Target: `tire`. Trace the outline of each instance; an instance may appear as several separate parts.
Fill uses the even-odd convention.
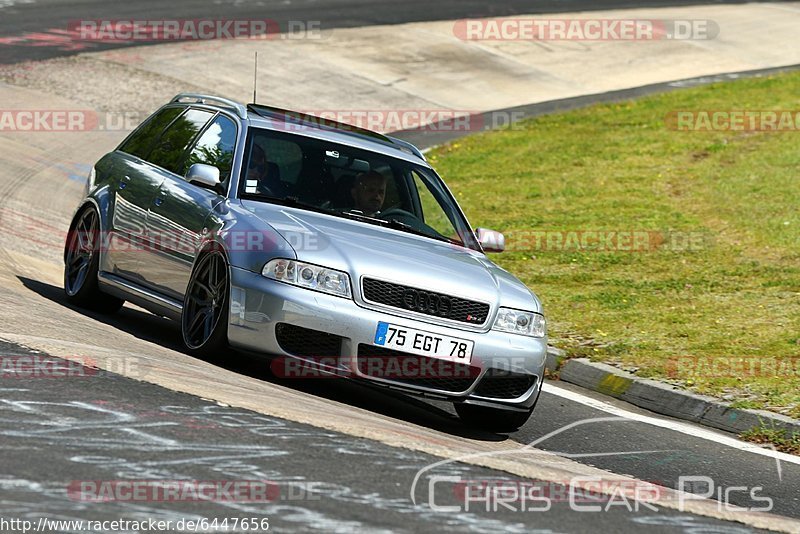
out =
[[[99,216],[94,208],[89,207],[80,212],[73,222],[65,244],[65,252],[64,287],[67,299],[70,303],[83,308],[107,314],[115,313],[123,306],[125,300],[103,293],[99,288],[98,282],[100,231]]]
[[[533,411],[533,407],[523,412],[512,411],[475,405],[460,403],[454,403],[455,409],[461,420],[469,426],[494,432],[500,432],[505,433],[515,431],[527,422]]]
[[[227,315],[230,287],[228,264],[224,254],[218,251],[209,251],[202,254],[196,262],[186,291],[181,319],[181,328],[183,345],[188,353],[206,359],[217,359],[228,349],[227,330]]]

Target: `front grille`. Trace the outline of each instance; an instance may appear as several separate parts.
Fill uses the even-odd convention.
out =
[[[364,344],[358,344],[358,369],[362,374],[375,378],[379,378],[403,384],[428,388],[455,393],[462,392],[470,388],[480,372],[480,368],[445,360],[412,354],[376,346]]]
[[[340,357],[341,351],[342,337],[320,331],[305,328],[285,323],[277,323],[275,330],[277,340],[282,350],[292,355],[311,358],[318,357]]]
[[[505,370],[490,368],[481,380],[472,394],[483,397],[501,399],[514,399],[522,396],[538,381],[535,375],[516,373]]]
[[[485,323],[489,314],[490,306],[484,303],[473,301],[438,293],[364,277],[362,286],[364,299],[373,302],[401,309],[409,310],[428,315],[440,317],[466,323],[479,325]]]

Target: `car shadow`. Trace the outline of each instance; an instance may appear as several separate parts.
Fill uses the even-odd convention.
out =
[[[485,441],[504,441],[510,438],[506,435],[478,430],[463,425],[447,403],[428,401],[393,391],[383,389],[344,379],[313,379],[280,378],[271,373],[269,359],[230,348],[231,353],[208,362],[236,373],[286,387],[321,398],[338,402],[463,438]],[[54,303],[125,332],[135,337],[185,354],[181,341],[179,325],[174,321],[153,314],[127,304],[117,313],[110,315],[101,314],[74,306],[68,302],[62,288],[34,279],[16,276],[25,288]]]

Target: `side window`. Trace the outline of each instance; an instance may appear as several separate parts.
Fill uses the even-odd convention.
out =
[[[145,159],[156,139],[167,126],[179,115],[182,110],[181,108],[166,108],[158,112],[152,116],[144,123],[137,128],[119,149],[124,152]]]
[[[265,194],[269,196],[279,196],[287,194],[297,183],[303,167],[304,152],[297,143],[268,136],[255,136],[250,141],[248,162],[245,168],[246,176],[244,192],[250,194]]]
[[[214,114],[205,110],[190,109],[172,123],[162,135],[147,158],[148,161],[163,168],[176,173],[179,171],[178,166],[187,147]]]
[[[208,164],[217,167],[220,171],[220,178],[223,183],[229,179],[234,155],[236,139],[236,126],[233,121],[219,114],[199,138],[181,167],[179,174],[185,175],[191,165],[198,163]]]

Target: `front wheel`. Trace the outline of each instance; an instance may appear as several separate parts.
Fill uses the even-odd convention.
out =
[[[221,252],[213,251],[201,255],[194,268],[187,289],[182,313],[181,326],[183,343],[188,352],[201,357],[210,358],[218,357],[227,347],[227,322],[226,311],[228,307],[229,291],[229,281],[227,261]]]
[[[511,432],[516,430],[526,423],[533,411],[533,407],[525,411],[519,412],[462,403],[454,403],[454,407],[461,420],[468,425],[474,427],[494,432]]]
[[[99,288],[98,281],[100,238],[100,228],[99,217],[94,208],[87,208],[78,215],[68,235],[65,247],[64,289],[69,302],[78,306],[103,313],[113,313],[119,310],[123,304],[123,300],[104,293]]]

